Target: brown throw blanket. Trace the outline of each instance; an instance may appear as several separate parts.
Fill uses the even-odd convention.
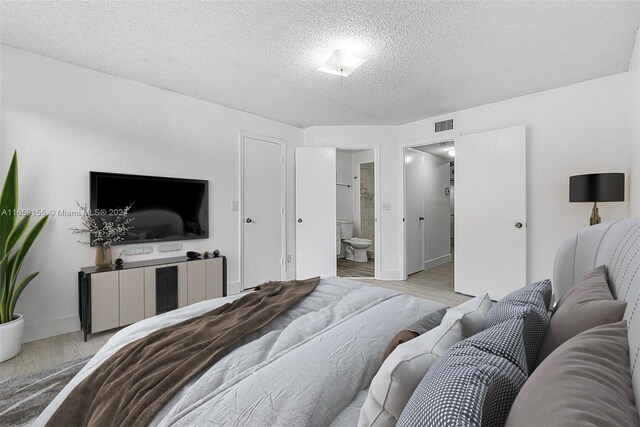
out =
[[[48,422],[47,426],[115,426],[148,425],[165,404],[190,380],[219,360],[226,349],[243,337],[261,328],[313,291],[319,282],[318,277],[301,281],[269,282],[261,286],[259,290],[204,314],[154,332],[125,346],[104,362],[77,386],[70,393]]]

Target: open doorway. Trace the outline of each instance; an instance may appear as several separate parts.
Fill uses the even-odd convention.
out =
[[[435,143],[404,148],[405,230],[405,250],[406,274],[428,285],[435,285],[453,289],[454,285],[454,247],[455,159],[454,140],[448,140]]]
[[[336,149],[336,253],[337,275],[341,277],[375,277],[376,240],[375,231],[376,227],[375,206],[375,172],[374,150],[354,150]]]

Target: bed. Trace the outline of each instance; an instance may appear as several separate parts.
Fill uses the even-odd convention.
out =
[[[153,419],[152,425],[273,426],[356,426],[372,380],[382,362],[381,357],[387,344],[396,333],[426,315],[442,308],[441,304],[378,287],[337,278],[323,279],[310,294],[259,331],[246,336],[226,353],[224,357],[186,385]],[[607,266],[609,282],[613,296],[628,303],[624,318],[628,324],[631,382],[635,395],[636,407],[640,407],[640,377],[636,369],[640,358],[639,307],[640,295],[640,218],[615,221],[581,230],[563,242],[556,254],[553,285],[554,295],[557,300],[580,278],[599,265]],[[34,424],[43,426],[72,389],[115,352],[128,343],[159,329],[199,315],[240,297],[238,295],[204,302],[139,322],[120,331],[101,349],[51,403]]]
[[[245,337],[226,353],[224,357],[182,389],[155,418],[152,425],[279,426],[356,426],[361,407],[372,379],[379,367],[385,347],[396,333],[427,314],[444,307],[440,304],[398,292],[358,282],[336,278],[322,279],[311,294],[259,331]],[[36,421],[35,425],[44,425],[71,390],[85,378],[101,363],[126,344],[161,328],[207,312],[242,296],[236,295],[203,302],[144,320],[122,330],[112,337],[50,404]]]

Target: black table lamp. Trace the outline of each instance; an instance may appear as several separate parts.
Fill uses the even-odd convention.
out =
[[[600,224],[601,219],[598,213],[597,202],[613,202],[624,201],[625,185],[624,173],[602,173],[598,174],[590,174],[570,176],[570,202],[592,202],[594,203],[590,220],[590,225]]]

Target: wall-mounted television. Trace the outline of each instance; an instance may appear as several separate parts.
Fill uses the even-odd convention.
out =
[[[135,244],[139,243],[209,238],[208,199],[208,180],[201,180],[108,173],[91,171],[90,176],[90,208],[92,213],[98,213],[107,217],[132,204],[128,215],[134,219],[131,223],[132,230],[126,233],[121,244]]]

